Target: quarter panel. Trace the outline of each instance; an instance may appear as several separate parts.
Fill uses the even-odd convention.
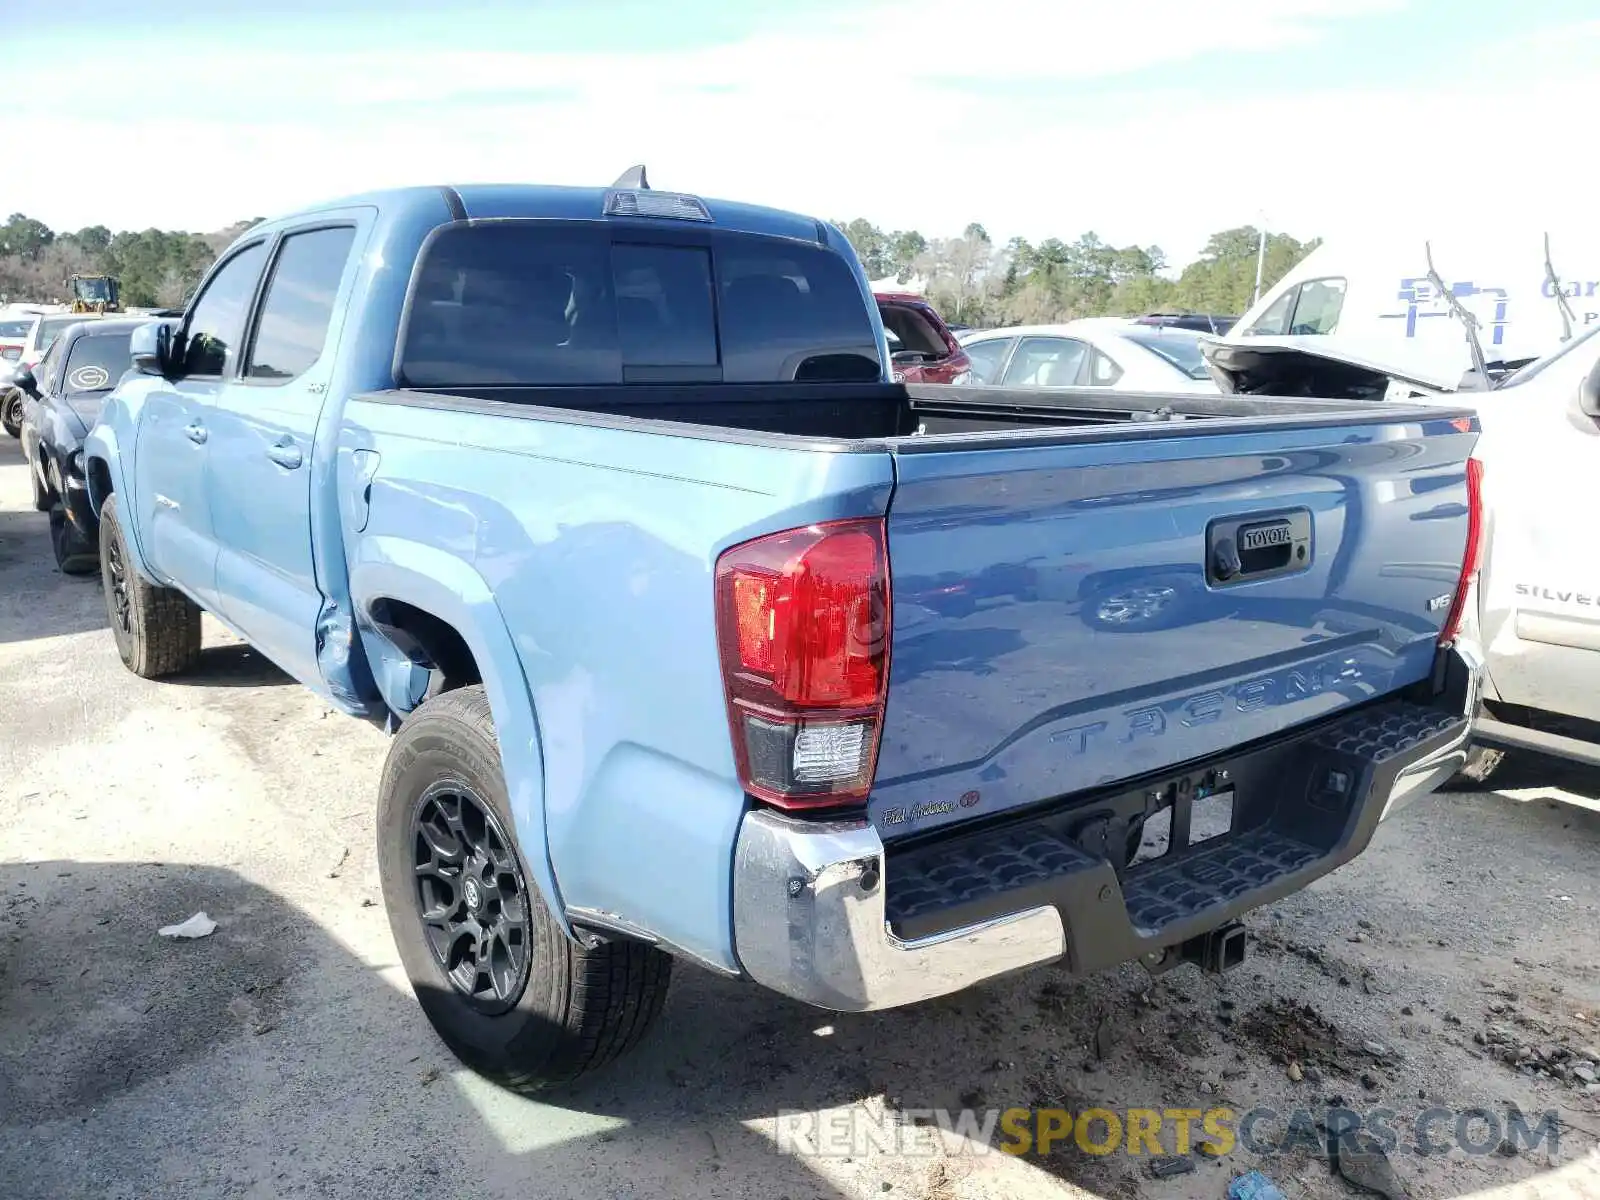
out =
[[[731,855],[745,800],[734,770],[716,642],[712,569],[722,549],[759,534],[820,521],[886,512],[893,476],[889,454],[839,454],[722,442],[536,419],[358,401],[350,408],[347,444],[378,456],[357,561],[393,556],[395,540],[410,542],[416,563],[467,562],[496,607],[510,644],[492,650],[508,703],[537,740],[524,760],[506,739],[507,770],[532,774],[535,756],[543,763],[538,785],[519,781],[513,790],[518,837],[525,846],[545,845],[561,903],[640,927],[712,966],[735,970],[731,932]],[[359,567],[362,603],[375,592]],[[512,696],[517,669],[526,691]]]

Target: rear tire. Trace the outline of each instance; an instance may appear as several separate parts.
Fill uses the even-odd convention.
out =
[[[201,610],[182,592],[153,585],[134,569],[120,521],[118,496],[107,496],[100,517],[100,559],[108,616],[120,658],[129,670],[143,678],[155,679],[189,669],[198,660],[201,648]]]
[[[52,549],[57,566],[64,574],[77,575],[89,575],[99,569],[100,562],[97,546],[81,534],[67,516],[64,506],[58,503],[49,508],[49,517]]]
[[[393,937],[418,1000],[438,1035],[467,1066],[503,1086],[526,1094],[567,1083],[610,1062],[639,1044],[660,1013],[669,986],[671,958],[656,947],[618,940],[586,949],[563,935],[526,870],[510,830],[514,830],[492,717],[484,688],[475,684],[427,699],[404,723],[390,748],[380,787],[377,819],[380,876]]]

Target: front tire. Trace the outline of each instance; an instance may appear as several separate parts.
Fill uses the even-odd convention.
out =
[[[154,679],[184,671],[195,664],[201,652],[201,611],[183,592],[150,584],[135,570],[120,523],[119,498],[114,494],[106,498],[100,517],[100,559],[108,616],[120,658],[129,670],[143,678]]]
[[[55,503],[55,498],[48,487],[41,479],[42,470],[39,464],[32,460],[27,463],[33,505],[37,512],[50,512]]]
[[[0,397],[0,427],[13,438],[20,438],[23,406],[23,393],[18,389],[13,388]]]
[[[670,979],[671,958],[654,946],[618,941],[586,949],[567,938],[551,916],[510,832],[514,827],[489,703],[480,684],[430,698],[407,719],[392,744],[384,768],[378,804],[379,869],[388,915],[398,951],[419,1002],[438,1035],[467,1066],[507,1088],[526,1093],[568,1083],[626,1053],[641,1040],[661,1012]]]
[[[69,519],[63,505],[58,503],[49,508],[49,517],[52,549],[57,566],[64,574],[77,575],[89,575],[99,569],[100,563],[97,546],[83,535]]]

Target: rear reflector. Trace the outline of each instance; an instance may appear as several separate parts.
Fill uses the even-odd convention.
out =
[[[1483,465],[1480,459],[1468,458],[1466,465],[1466,479],[1468,499],[1468,528],[1462,566],[1457,588],[1439,638],[1439,645],[1446,645],[1454,641],[1459,632],[1464,615],[1467,596],[1480,571],[1484,553],[1484,518],[1482,488]]]
[[[886,693],[890,626],[886,543],[882,519],[819,524],[775,534],[731,548],[719,558],[716,571],[717,627],[734,752],[742,785],[756,798],[785,809],[828,807],[863,802],[872,785]]]

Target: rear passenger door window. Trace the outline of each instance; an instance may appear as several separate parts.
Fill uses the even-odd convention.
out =
[[[321,357],[343,273],[355,236],[355,228],[343,225],[287,235],[282,241],[262,303],[244,374],[249,379],[268,382],[284,382],[299,377]]]
[[[235,361],[244,332],[245,318],[256,288],[266,256],[266,243],[256,243],[235,254],[214,273],[190,309],[184,332],[182,352],[182,374],[186,377],[214,377],[223,375]]]
[[[1035,386],[1054,387],[1073,386],[1079,383],[1088,347],[1080,340],[1069,338],[1038,337],[1023,339],[1006,370],[1004,382],[1007,386]]]
[[[1091,349],[1088,382],[1089,386],[1102,387],[1113,387],[1124,373],[1123,369],[1105,353],[1097,349]]]

